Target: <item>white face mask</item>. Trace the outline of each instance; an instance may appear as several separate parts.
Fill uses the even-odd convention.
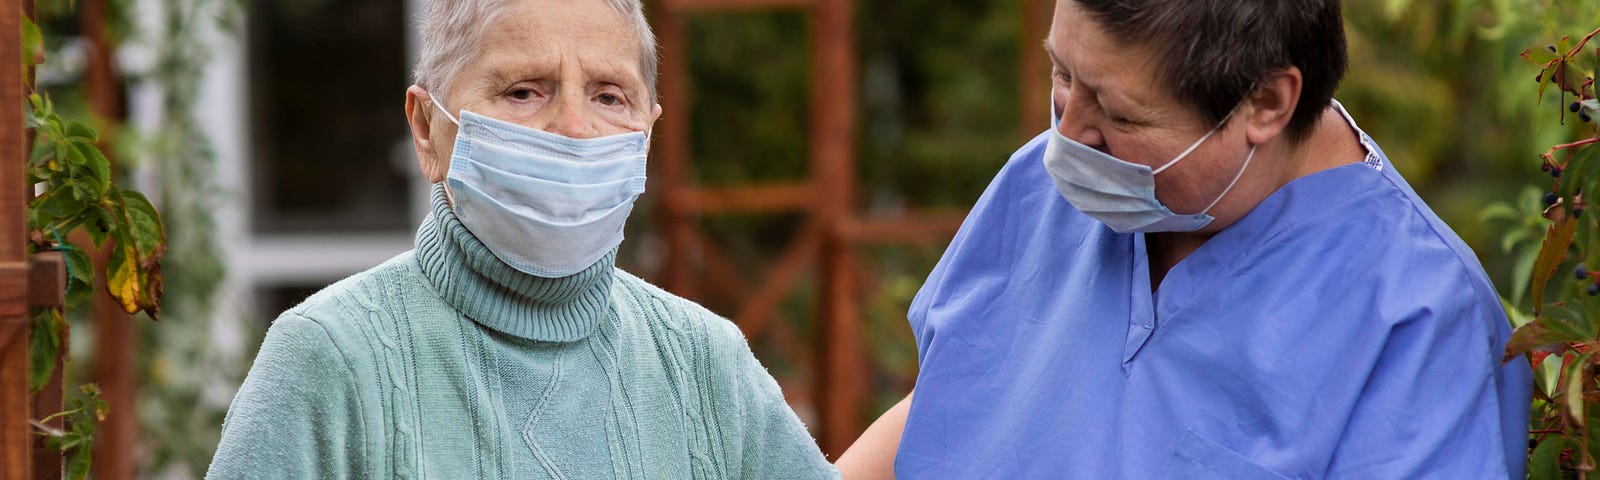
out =
[[[500,260],[522,272],[546,278],[569,276],[588,268],[621,243],[625,223],[635,200],[645,189],[648,134],[637,132],[587,139],[576,139],[489,118],[464,110],[458,122],[432,94],[429,99],[459,128],[445,183],[451,207],[464,226]]]
[[[1121,160],[1062,135],[1057,127],[1059,122],[1052,103],[1052,127],[1043,161],[1063,197],[1077,209],[1105,224],[1118,233],[1147,232],[1190,232],[1203,228],[1214,220],[1208,213],[1234,186],[1247,168],[1256,150],[1254,145],[1233,180],[1206,208],[1196,214],[1182,215],[1174,213],[1158,200],[1155,194],[1155,176],[1170,168],[1185,158],[1225,125],[1231,117],[1232,112],[1215,127],[1172,160],[1155,169]]]

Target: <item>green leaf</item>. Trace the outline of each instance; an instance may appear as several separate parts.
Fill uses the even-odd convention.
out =
[[[41,138],[36,138],[28,163],[31,166],[40,166],[46,159],[51,158],[51,155],[54,151],[54,143],[46,142]]]
[[[1566,161],[1563,171],[1559,193],[1566,201],[1567,208],[1570,210],[1574,204],[1570,199],[1578,193],[1587,191],[1600,192],[1600,148],[1591,148],[1587,146],[1570,152],[1570,158]]]
[[[66,263],[68,278],[65,303],[67,308],[71,309],[76,307],[93,293],[94,289],[93,281],[94,273],[92,261],[87,253],[77,248],[69,247],[61,250]]]
[[[1534,65],[1542,67],[1548,64],[1549,62],[1558,58],[1557,54],[1540,45],[1528,48],[1521,52],[1519,56]]]
[[[1545,398],[1554,398],[1559,382],[1563,356],[1553,354],[1546,357],[1542,363],[1535,368],[1535,380]]]
[[[1509,204],[1504,202],[1497,202],[1485,207],[1479,213],[1480,221],[1484,222],[1497,221],[1495,220],[1515,222],[1521,218],[1519,212]]]
[[[1530,248],[1522,251],[1516,256],[1515,267],[1513,274],[1513,287],[1512,298],[1519,306],[1526,297],[1529,286],[1534,264],[1537,257],[1537,251]]]
[[[64,132],[67,140],[76,140],[93,144],[98,141],[98,135],[94,129],[86,125],[76,121],[71,121],[66,124]]]
[[[1502,239],[1501,246],[1502,253],[1509,253],[1519,243],[1532,237],[1532,233],[1526,230],[1516,229],[1507,232]]]
[[[1560,460],[1560,453],[1564,450],[1576,450],[1577,442],[1570,437],[1563,435],[1552,435],[1544,438],[1535,448],[1529,459],[1529,467],[1528,471],[1530,480],[1562,480]]]
[[[1544,95],[1546,89],[1551,82],[1554,75],[1553,70],[1555,70],[1557,65],[1553,64],[1543,67],[1539,74],[1539,83],[1537,92],[1538,98],[1537,105],[1542,105],[1542,102]]]
[[[24,85],[32,86],[31,68],[37,64],[44,54],[44,43],[43,36],[38,26],[26,15],[20,15],[21,23],[21,43],[23,59],[23,76],[22,81]]]
[[[81,158],[89,173],[88,179],[93,181],[92,196],[97,198],[105,196],[111,184],[111,174],[109,161],[98,148],[88,141],[73,141],[72,145],[79,158]]]
[[[36,393],[43,388],[53,374],[61,347],[60,339],[62,328],[65,324],[59,309],[42,309],[34,315],[33,331],[30,341],[30,392]]]
[[[60,188],[48,190],[42,195],[36,198],[28,205],[27,220],[29,228],[33,230],[48,230],[49,224],[62,223],[84,212],[91,204],[84,199],[76,198],[72,193],[72,189]]]
[[[111,215],[103,209],[96,208],[90,210],[84,223],[85,230],[90,237],[94,247],[98,248],[104,244],[105,240],[117,223]]]
[[[1535,320],[1534,324],[1539,324],[1545,329],[1555,333],[1557,341],[1584,342],[1596,339],[1597,335],[1596,328],[1589,317],[1583,303],[1569,303],[1565,304],[1552,304],[1547,306],[1546,315]]]
[[[86,444],[76,446],[67,456],[65,460],[67,468],[66,477],[70,480],[83,480],[87,478],[91,467],[92,459],[92,445],[87,445],[91,442],[83,442]]]
[[[1569,416],[1569,420],[1580,426],[1585,425],[1586,420],[1585,409],[1585,404],[1582,393],[1585,382],[1584,372],[1588,366],[1589,360],[1593,352],[1580,354],[1567,368],[1563,375],[1566,381],[1564,392],[1562,396],[1562,403],[1565,407],[1565,411]]]
[[[163,226],[159,214],[149,200],[139,192],[131,190],[120,190],[127,214],[128,227],[141,255],[141,263],[164,254],[166,246],[166,239]]]

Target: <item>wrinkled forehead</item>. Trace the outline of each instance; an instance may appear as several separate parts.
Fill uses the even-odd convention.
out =
[[[566,72],[602,77],[611,82],[643,85],[645,78],[640,60],[639,38],[624,20],[602,0],[584,0],[573,2],[542,0],[516,0],[485,25],[476,49],[466,66],[472,77],[494,80],[525,80],[528,75],[554,76]]]

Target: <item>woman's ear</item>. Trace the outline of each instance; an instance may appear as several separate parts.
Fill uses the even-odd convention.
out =
[[[436,138],[433,131],[436,109],[433,105],[428,92],[419,86],[413,85],[406,90],[405,110],[421,172],[430,183],[437,183],[443,180],[449,165],[449,155],[439,153],[437,148],[441,143],[436,142],[444,138]]]
[[[1243,106],[1247,128],[1247,137],[1251,144],[1258,145],[1264,144],[1279,137],[1284,131],[1295,112],[1303,85],[1302,74],[1297,67],[1290,66],[1272,73],[1258,82],[1254,90],[1248,93]]]

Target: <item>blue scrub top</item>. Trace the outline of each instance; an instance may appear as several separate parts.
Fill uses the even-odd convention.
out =
[[[1499,298],[1472,252],[1416,195],[1366,134],[1349,122],[1368,152],[1367,160],[1296,179],[1175,266],[1152,295],[1143,234],[1118,234],[1065,202],[1041,163],[1047,137],[1040,135],[1016,153],[985,192],[909,309],[922,367],[894,467],[899,478],[1274,479],[1523,478],[1532,372],[1523,356],[1504,366],[1499,361],[1510,332]]]

